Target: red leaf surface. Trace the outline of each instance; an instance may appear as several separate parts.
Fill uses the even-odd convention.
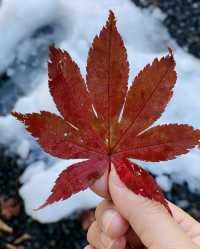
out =
[[[89,95],[86,89],[86,86],[80,72],[79,66],[75,63],[67,52],[60,49],[50,46],[49,51],[50,60],[48,64],[49,80],[49,86],[50,92],[56,104],[57,108],[66,121],[70,122],[75,126],[81,129],[85,129],[84,125],[90,125],[91,120],[93,119],[93,115],[92,106],[90,100]]]
[[[52,190],[52,194],[50,195],[46,201],[42,206],[37,209],[39,209],[43,208],[48,205],[55,202],[55,201],[64,200],[68,198],[73,194],[85,189],[95,182],[95,180],[102,176],[104,172],[108,166],[108,160],[102,159],[104,160],[92,159],[90,160],[89,160],[77,163],[69,167],[63,171],[62,172],[57,179],[54,186]]]
[[[122,146],[122,151],[117,153],[118,155],[120,154],[124,156],[152,162],[164,161],[174,159],[179,155],[187,153],[188,151],[196,145],[198,145],[198,138],[200,135],[200,130],[194,130],[192,126],[186,125],[169,124],[167,125],[163,125],[154,127],[139,135],[134,139],[125,145]]]
[[[68,53],[52,46],[50,48],[49,77],[49,84],[50,92],[62,117],[46,112],[28,114],[12,113],[16,118],[24,123],[28,131],[34,136],[45,151],[54,156],[62,158],[84,158],[89,160],[73,165],[61,173],[57,180],[50,196],[42,207],[68,197],[88,187],[106,171],[113,163],[121,179],[127,187],[136,193],[159,202],[169,210],[167,203],[154,180],[146,171],[135,164],[129,162],[128,158],[138,159],[154,162],[173,159],[182,154],[186,153],[200,143],[200,130],[196,130],[188,125],[169,124],[149,128],[162,114],[173,93],[173,88],[176,81],[175,62],[171,48],[169,54],[159,60],[155,59],[152,64],[148,64],[136,77],[131,88],[127,92],[127,86],[129,70],[126,51],[121,37],[117,30],[114,14],[111,10],[108,20],[99,35],[95,37],[88,55],[86,83],[84,81],[77,66]],[[122,119],[118,119],[122,113]]]
[[[12,113],[17,119],[25,123],[26,128],[34,137],[38,139],[38,142],[46,152],[54,156],[59,157],[65,159],[87,158],[91,158],[99,154],[95,149],[95,141],[91,144],[87,141],[82,139],[80,135],[78,130],[77,130],[71,126],[60,117],[52,113],[43,111],[44,112],[39,113],[25,114],[25,115],[18,113]]]
[[[146,171],[134,163],[132,163],[126,159],[119,159],[113,158],[112,162],[113,162],[115,168],[120,178],[130,190],[131,190],[135,193],[143,196],[153,200],[159,202],[166,207],[169,212],[171,213],[166,200],[165,200],[164,196],[156,182],[154,180],[152,176]]]
[[[114,148],[119,147],[123,144],[129,143],[137,134],[147,128],[160,117],[171,97],[173,88],[176,81],[175,62],[171,50],[169,50],[169,54],[159,60],[155,59],[151,65],[149,64],[142,70],[134,80],[132,86],[128,92],[127,98],[125,104],[122,120],[121,120],[119,133],[117,135],[121,137],[115,145]]]
[[[94,139],[100,143],[100,139],[97,133],[94,132],[91,125],[92,119],[94,123],[96,118],[92,108],[92,104],[84,81],[80,73],[80,70],[77,64],[75,63],[67,52],[60,49],[57,49],[53,46],[49,46],[49,52],[50,60],[48,64],[49,86],[50,92],[56,104],[57,108],[66,121],[70,123],[74,126],[78,128],[82,136],[86,137],[90,136],[90,138]]]
[[[104,138],[108,138],[107,144],[108,143],[110,147],[112,144],[112,130],[118,120],[121,109],[124,103],[124,99],[127,91],[127,87],[129,68],[127,60],[127,54],[121,37],[117,30],[116,25],[116,21],[113,13],[111,11],[108,20],[105,27],[101,31],[99,35],[95,37],[91,48],[89,52],[87,64],[87,86],[88,86],[93,104],[98,116],[98,128]]]

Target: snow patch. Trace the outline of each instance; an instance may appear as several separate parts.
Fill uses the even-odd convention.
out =
[[[19,0],[17,1],[13,0],[4,0],[0,8],[0,32],[1,36],[0,43],[0,73],[4,71],[8,65],[10,65],[14,59],[15,55],[15,51],[20,42],[31,34],[38,28],[48,24],[56,20],[58,13],[58,8],[59,4],[58,1],[50,0]]]
[[[20,178],[20,182],[23,184],[24,184],[30,181],[34,176],[39,174],[45,171],[45,163],[42,161],[39,161],[35,162],[29,165],[29,166],[24,172],[21,176]]]
[[[19,145],[19,147],[18,147],[16,152],[22,159],[26,159],[27,158],[30,151],[30,143],[27,141],[29,140],[23,139]]]
[[[68,166],[76,162],[80,162],[82,160],[69,160],[67,161],[61,160],[54,165],[48,169],[45,169],[45,166],[40,164],[30,166],[25,172],[22,176],[21,181],[26,183],[20,188],[20,194],[25,202],[25,207],[27,214],[31,215],[34,219],[38,220],[43,223],[53,222],[58,220],[63,217],[67,217],[69,215],[75,210],[85,208],[91,208],[96,206],[102,199],[96,195],[90,190],[88,189],[77,194],[73,196],[69,199],[65,201],[61,201],[53,204],[43,209],[38,211],[34,211],[33,209],[38,207],[45,202],[45,201],[50,194],[54,183],[59,174]]]
[[[171,190],[172,186],[172,183],[168,177],[164,175],[160,175],[156,177],[156,181],[161,188],[165,191],[167,191],[167,192]]]

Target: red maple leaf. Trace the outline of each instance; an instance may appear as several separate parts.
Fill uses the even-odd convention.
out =
[[[88,55],[86,83],[81,75],[79,68],[66,51],[50,46],[50,59],[48,67],[50,92],[61,115],[61,117],[52,113],[43,111],[39,113],[26,114],[12,113],[16,118],[24,123],[28,131],[34,136],[45,151],[54,156],[65,159],[89,159],[70,166],[59,175],[52,190],[52,194],[40,208],[57,201],[66,199],[72,195],[90,186],[113,164],[119,176],[129,189],[145,197],[158,201],[170,211],[166,201],[158,186],[148,172],[141,168],[135,163],[131,163],[127,158],[133,158],[153,162],[169,160],[186,153],[192,148],[199,144],[200,130],[195,130],[189,125],[168,124],[149,128],[161,115],[172,95],[176,80],[175,63],[171,49],[169,49],[169,54],[159,60],[155,59],[152,64],[145,67],[134,80],[130,89],[128,91],[128,83],[129,67],[126,50],[122,39],[116,28],[116,21],[113,13],[111,10],[108,20],[99,35],[95,37]]]

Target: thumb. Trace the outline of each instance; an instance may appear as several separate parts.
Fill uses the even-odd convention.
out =
[[[140,239],[143,244],[148,248],[165,249],[174,249],[178,248],[185,249],[190,249],[197,248],[190,239],[183,231],[179,226],[168,213],[162,205],[156,202],[135,194],[131,191],[122,183],[117,174],[113,166],[112,167],[109,178],[109,190],[113,201],[117,209],[120,213],[129,223],[132,228],[136,233]]]

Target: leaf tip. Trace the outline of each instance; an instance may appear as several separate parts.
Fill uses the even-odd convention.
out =
[[[172,60],[175,65],[175,61],[172,48],[170,47],[168,47],[168,51],[169,55],[168,55],[171,60],[172,58]]]
[[[56,44],[53,43],[49,44],[48,48],[49,52],[50,52],[55,49],[55,45]]]
[[[114,13],[110,8],[109,13],[109,18],[114,19],[115,19],[115,17]]]
[[[38,207],[33,209],[34,212],[36,212],[48,206],[48,202],[45,202],[45,203]]]
[[[171,57],[172,55],[173,57],[173,51],[171,47],[168,47],[168,51]]]
[[[55,57],[56,51],[57,53],[57,48],[56,48],[54,43],[50,43],[52,44],[49,44],[48,49],[48,53],[50,60],[54,55]]]
[[[170,62],[173,66],[175,69],[176,63],[176,62],[174,58],[173,49],[170,47],[168,47],[168,54],[165,58],[170,61]],[[176,77],[177,79],[177,76]]]
[[[10,114],[17,119],[21,121],[24,121],[24,115],[21,113],[15,112],[11,112]]]
[[[109,10],[109,15],[108,19],[107,26],[114,25],[116,24],[116,19],[113,11],[111,10]]]

